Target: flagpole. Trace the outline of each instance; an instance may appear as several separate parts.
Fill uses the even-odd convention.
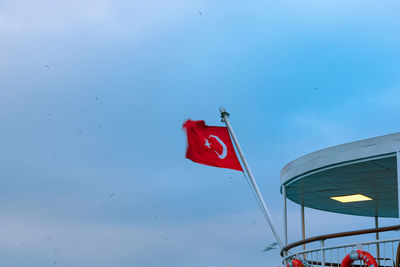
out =
[[[281,239],[279,237],[275,227],[273,223],[272,218],[259,189],[256,183],[250,168],[245,158],[241,148],[234,132],[228,118],[229,118],[229,113],[227,112],[226,111],[224,107],[220,107],[220,111],[222,120],[226,125],[231,135],[242,161],[247,172],[252,185],[255,191],[263,213],[281,249],[283,247]]]

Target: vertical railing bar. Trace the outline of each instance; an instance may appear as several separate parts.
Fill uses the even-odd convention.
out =
[[[325,267],[325,255],[324,244],[324,240],[322,240],[320,241],[321,253],[321,261],[322,267]]]
[[[395,259],[394,254],[394,243],[392,240],[391,244],[392,242],[391,247],[392,245],[392,258],[391,256],[393,263],[394,261],[394,257]],[[393,267],[395,264],[394,262]]]
[[[368,244],[367,246],[367,250],[370,254],[370,244]]]
[[[339,264],[339,257],[340,251],[339,253],[339,248],[335,249],[337,250],[337,260]]]
[[[390,239],[375,241],[365,241],[365,243],[335,245],[333,244],[330,246],[325,246],[325,240],[320,240],[320,247],[315,246],[314,248],[308,248],[314,251],[305,252],[301,250],[292,255],[288,260],[293,260],[293,257],[310,257],[311,259],[310,263],[313,262],[313,265],[317,265],[322,267],[335,265],[340,266],[341,260],[342,260],[341,249],[343,248],[345,255],[342,257],[346,256],[353,248],[355,250],[360,249],[360,245],[364,245],[368,252],[377,256],[376,252],[371,251],[372,248],[376,249],[376,244],[381,253],[377,257],[378,266],[392,266],[394,267],[395,263],[396,251],[396,246],[395,248],[397,238],[392,238],[394,239]],[[355,261],[353,266],[364,264],[362,260],[358,261]],[[337,258],[337,263],[334,262],[334,258]],[[321,259],[319,254],[321,253]],[[338,254],[335,256],[334,254]]]
[[[315,257],[313,255],[313,261],[315,261],[315,258],[317,255],[315,252]]]
[[[312,262],[314,262],[314,252],[312,252]]]
[[[377,247],[377,249],[376,254],[378,259],[377,262],[379,266],[380,264],[380,258],[379,260],[380,256],[380,245],[378,242]]]
[[[383,242],[384,256],[384,266],[386,266],[386,242]]]
[[[346,248],[344,246],[343,250],[344,248],[344,255],[340,258],[344,258],[346,254]]]
[[[313,256],[313,263],[315,260],[315,254],[314,256],[315,252],[314,251]]]

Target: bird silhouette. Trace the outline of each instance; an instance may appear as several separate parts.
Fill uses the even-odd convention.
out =
[[[277,248],[276,246],[279,244],[276,242],[274,242],[272,243],[266,247],[263,251],[266,252],[274,249],[278,249]]]

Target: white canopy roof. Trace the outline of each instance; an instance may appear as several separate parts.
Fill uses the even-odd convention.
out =
[[[367,216],[392,217],[398,217],[397,176],[397,164],[396,151],[400,151],[400,133],[391,134],[336,146],[317,151],[299,158],[287,164],[281,171],[281,186],[286,185],[286,196],[293,201],[304,206],[317,209],[339,213]],[[372,200],[359,202],[341,203],[329,197],[360,194],[372,198]]]

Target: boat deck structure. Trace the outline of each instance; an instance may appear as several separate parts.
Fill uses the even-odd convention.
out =
[[[341,266],[342,259],[352,250],[361,250],[368,251],[376,260],[379,266],[400,266],[399,258],[400,252],[399,245],[400,237],[398,232],[400,225],[396,225],[385,227],[379,227],[379,218],[399,218],[400,156],[400,133],[396,133],[335,146],[314,152],[299,158],[289,163],[282,169],[280,179],[280,189],[283,196],[284,208],[284,246],[281,252],[284,264],[289,264],[295,259],[301,260],[303,265],[316,266]],[[305,233],[304,207],[342,214],[372,217],[375,221],[375,228],[329,234],[306,238]],[[287,218],[287,198],[300,206],[301,218],[302,239],[288,245]],[[379,234],[384,232],[389,234],[392,238],[381,239]],[[348,240],[347,236],[357,241],[340,243],[341,239]],[[363,266],[362,261],[358,263],[354,262],[354,266]],[[375,235],[374,239],[369,239],[371,234]]]

